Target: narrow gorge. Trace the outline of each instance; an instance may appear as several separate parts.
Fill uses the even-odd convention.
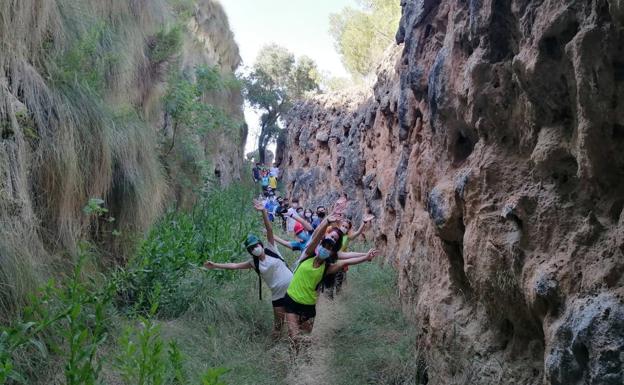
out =
[[[344,192],[350,197],[350,213],[357,224],[364,213],[371,212],[378,218],[368,236],[399,272],[400,299],[418,334],[418,357],[429,384],[622,384],[624,380],[624,139],[624,3],[616,0],[441,0],[401,0],[402,16],[395,46],[379,68],[374,88],[324,94],[297,104],[287,118],[287,133],[280,141],[276,158],[286,170],[285,182],[290,195],[304,200],[310,206],[329,204]]]
[[[624,0],[361,0],[0,0],[0,385],[214,385],[235,384],[552,385],[624,385]],[[357,228],[368,213],[375,216],[360,243],[352,231],[344,234],[312,214],[317,205],[333,206],[335,202]],[[322,291],[330,258],[356,258],[342,289]],[[303,249],[311,262],[298,277],[305,304],[288,297]],[[267,253],[283,275],[269,281],[260,267]],[[314,225],[297,217],[293,197]],[[333,38],[335,68],[324,49]],[[285,239],[269,253],[264,247],[274,238]]]

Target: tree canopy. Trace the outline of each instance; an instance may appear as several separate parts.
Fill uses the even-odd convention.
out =
[[[245,91],[247,100],[252,107],[261,111],[260,126],[261,130],[258,141],[259,159],[263,163],[265,159],[265,151],[268,144],[277,137],[281,129],[280,121],[284,114],[292,107],[293,101],[301,98],[308,92],[318,91],[319,73],[315,62],[308,57],[304,56],[297,58],[286,49],[275,44],[271,44],[262,48],[250,72],[245,78]]]
[[[401,9],[399,0],[358,0],[359,10],[348,6],[339,13],[330,15],[330,32],[334,39],[336,48],[341,56],[343,63],[349,72],[356,77],[364,77],[372,73],[381,59],[386,48],[394,42],[394,37],[398,28],[401,15]]]

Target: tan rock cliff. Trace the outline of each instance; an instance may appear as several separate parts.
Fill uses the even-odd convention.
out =
[[[476,0],[464,1],[402,0],[403,16],[396,40],[400,45],[381,67],[374,90],[323,95],[299,104],[289,113],[286,145],[281,151],[289,194],[302,198],[308,206],[327,203],[345,191],[352,200],[350,211],[357,225],[364,211],[370,210],[377,218],[370,235],[400,272],[400,296],[418,331],[423,372],[431,384],[623,384],[624,378],[624,45],[622,4],[614,1],[528,0]]]

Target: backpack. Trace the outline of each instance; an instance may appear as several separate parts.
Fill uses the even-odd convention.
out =
[[[259,269],[259,257],[255,256],[253,256],[254,269],[256,272],[258,276],[258,289],[259,299],[261,302],[262,298],[262,281]],[[266,248],[264,250],[266,255],[281,260],[286,266],[286,267],[290,270],[287,263],[286,262],[281,256],[274,252]]]

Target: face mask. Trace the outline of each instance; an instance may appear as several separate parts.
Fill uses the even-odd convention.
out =
[[[312,220],[317,220],[318,219],[318,215],[315,214],[311,216]]]
[[[319,218],[324,218],[326,214],[325,212],[319,212],[318,215]]]
[[[331,252],[323,247],[322,246],[318,246],[316,250],[316,254],[320,259],[324,260],[328,259],[331,255]]]
[[[264,250],[263,250],[262,246],[256,246],[251,252],[252,255],[258,257],[262,254]]]

